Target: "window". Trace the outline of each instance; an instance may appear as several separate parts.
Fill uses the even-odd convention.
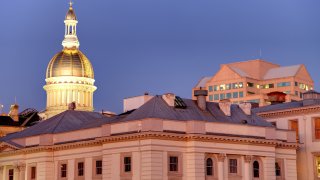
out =
[[[124,172],[131,172],[131,157],[124,157]]]
[[[292,92],[290,91],[285,91],[282,93],[289,94]]]
[[[226,84],[225,86],[226,90],[230,90],[232,85],[230,84]]]
[[[78,162],[78,167],[77,165],[78,169],[78,173],[77,173],[79,177],[80,175],[80,177],[84,176],[84,162]]]
[[[209,95],[209,101],[213,101],[213,95]]]
[[[243,83],[241,81],[238,86],[239,88],[243,88]]]
[[[14,180],[14,170],[13,169],[9,169],[8,176],[9,176],[9,180]]]
[[[233,92],[233,98],[238,98],[238,92]]]
[[[31,167],[31,173],[30,177],[31,175],[31,180],[37,179],[36,178],[36,167]]]
[[[292,84],[289,82],[281,82],[277,84],[277,87],[284,87],[289,86]]]
[[[98,175],[102,175],[102,160],[96,160],[95,165],[95,174]]]
[[[218,86],[216,85],[214,85],[214,91],[218,91]]]
[[[242,98],[244,96],[243,92],[239,92],[239,97]]]
[[[170,156],[169,159],[169,171],[176,172],[178,171],[178,157],[176,156]]]
[[[213,174],[213,162],[211,158],[208,158],[206,161],[206,175],[208,176],[212,176]]]
[[[220,85],[220,90],[225,90],[225,84],[221,84],[223,85]]]
[[[253,164],[253,177],[255,178],[259,178],[259,174],[260,176],[259,171],[259,162],[258,161],[254,161]]]
[[[67,164],[61,164],[60,167],[60,177],[62,178],[66,178],[67,176]]]
[[[213,91],[213,87],[211,86],[209,86],[209,92],[212,92]]]
[[[249,91],[247,91],[247,94],[250,95],[255,94],[255,92]]]
[[[319,178],[320,178],[320,157],[316,157],[315,160],[316,158],[316,165],[315,163],[316,169],[316,177]]]
[[[254,87],[254,83],[248,82],[247,83],[247,87]]]
[[[254,99],[250,100],[247,100],[247,102],[256,103],[260,103],[260,99]]]
[[[271,122],[271,123],[275,128],[276,126],[276,122]]]
[[[290,125],[290,130],[294,130],[296,132],[296,136],[297,142],[299,140],[299,136],[298,121],[296,120],[291,120],[289,121]]]
[[[219,100],[219,94],[214,94],[214,100]]]
[[[238,83],[232,83],[232,89],[238,89]]]
[[[231,93],[226,93],[226,98],[228,99],[232,98]]]
[[[299,92],[297,91],[295,91],[295,95],[298,96],[299,96]]]
[[[276,177],[281,177],[281,168],[278,162],[276,162],[275,165],[275,171]]]
[[[298,82],[295,82],[295,86],[298,86]]]
[[[315,139],[320,139],[320,118],[315,118],[314,121],[314,129]]]
[[[220,94],[220,100],[221,100],[225,99],[225,94]]]
[[[267,88],[274,88],[274,84],[268,84],[269,87]]]
[[[237,163],[237,159],[229,159],[229,173],[236,174],[237,174],[237,167],[238,169]]]

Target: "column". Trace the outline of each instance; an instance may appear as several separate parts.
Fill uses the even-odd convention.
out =
[[[72,90],[72,102],[76,102],[76,95],[75,90]]]
[[[220,153],[222,154],[218,154],[218,180],[224,180],[224,163],[226,158],[226,154]]]
[[[20,164],[18,168],[19,170],[19,180],[25,180],[26,169],[26,165],[24,164]]]
[[[250,180],[251,178],[250,179],[251,175],[251,167],[250,169],[251,165],[250,167],[252,160],[252,156],[248,155],[245,155],[244,158],[244,163],[245,161],[244,168],[244,180]]]
[[[0,179],[4,179],[4,173],[5,175],[4,170],[5,169],[4,166],[0,166]]]
[[[93,176],[93,170],[92,172],[93,168],[93,161],[92,157],[87,157],[89,158],[85,158],[85,170],[89,170],[90,171],[85,171],[85,180],[91,180]]]

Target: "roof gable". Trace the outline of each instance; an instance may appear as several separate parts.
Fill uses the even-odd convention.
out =
[[[245,75],[245,73],[239,70],[238,71],[230,68],[231,67],[226,66],[222,66],[220,69],[208,82],[209,83],[213,81],[224,81],[230,79],[230,80],[233,79],[237,79],[243,77],[242,75]]]

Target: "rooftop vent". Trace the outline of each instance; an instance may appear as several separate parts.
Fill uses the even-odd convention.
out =
[[[268,98],[268,101],[271,102],[271,105],[283,103],[286,101],[286,94],[282,92],[274,91],[276,92],[271,92],[267,94]]]
[[[303,106],[308,106],[318,104],[320,103],[320,93],[313,90],[303,93]]]

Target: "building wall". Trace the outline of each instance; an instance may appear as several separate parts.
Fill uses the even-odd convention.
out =
[[[139,180],[143,179],[147,180],[152,179],[165,179],[198,180],[205,179],[205,157],[208,155],[221,156],[219,163],[217,158],[214,160],[216,164],[217,179],[221,180],[228,179],[246,179],[248,180],[252,178],[252,163],[254,158],[260,158],[262,163],[260,168],[263,168],[263,179],[271,180],[276,179],[274,171],[274,166],[275,158],[279,156],[284,160],[285,164],[286,179],[292,180],[296,179],[295,156],[295,149],[283,149],[279,150],[269,146],[257,146],[245,144],[215,143],[209,142],[164,140],[154,139],[146,139],[142,140],[108,143],[97,146],[62,150],[51,152],[28,153],[20,156],[9,156],[0,158],[0,163],[2,167],[2,174],[18,162],[26,165],[25,175],[27,180],[31,175],[27,173],[32,164],[37,166],[37,179],[41,179],[58,180],[59,162],[68,162],[68,179],[75,179],[76,166],[75,162],[79,159],[84,159],[85,165],[85,180],[93,179],[93,160],[99,156],[103,161],[103,174],[100,179],[120,180],[125,179]],[[181,173],[174,175],[168,173],[168,155],[179,155],[181,166]],[[239,157],[240,173],[238,177],[230,176],[228,172],[228,157]],[[123,164],[121,159],[124,155],[128,155],[132,157],[132,174],[125,176],[122,171]],[[20,171],[14,170],[17,174],[16,179],[19,179]],[[250,161],[245,160],[249,156],[253,159]]]

